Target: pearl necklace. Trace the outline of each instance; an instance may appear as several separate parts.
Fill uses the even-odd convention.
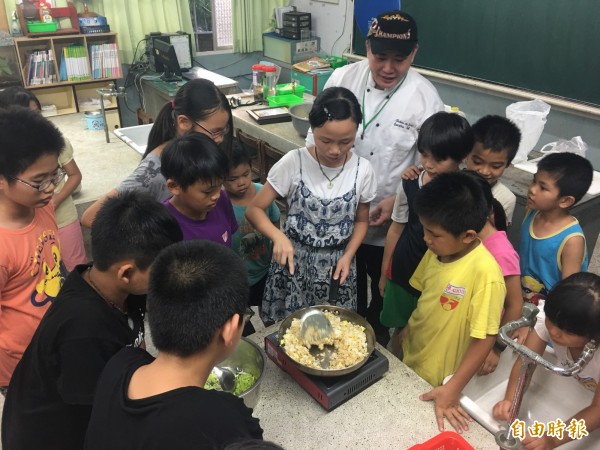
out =
[[[345,158],[342,166],[340,170],[333,178],[329,178],[323,169],[319,159],[317,149],[315,145],[315,156],[317,160],[320,170],[323,175],[328,181],[327,185],[326,185],[328,189],[332,189],[333,187],[333,181],[337,179],[341,174],[344,170],[348,155],[348,153],[345,154]]]
[[[87,270],[88,274],[88,280],[91,286],[95,291],[105,302],[118,311],[122,314],[126,314],[126,313],[123,309],[113,302],[111,301],[107,298],[105,296],[93,281],[91,275],[93,267],[94,266],[90,266]]]

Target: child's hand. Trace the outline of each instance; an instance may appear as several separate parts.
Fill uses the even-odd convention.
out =
[[[468,430],[468,426],[467,422],[472,420],[466,411],[463,410],[459,403],[459,397],[448,389],[447,386],[439,386],[424,394],[419,397],[421,401],[429,401],[433,400],[435,404],[435,413],[439,430],[440,432],[444,431],[444,418],[448,419],[453,428],[459,433]]]
[[[421,170],[417,165],[413,165],[408,168],[401,174],[401,178],[404,180],[412,180],[417,179],[421,171]]]
[[[381,297],[385,296],[384,295],[385,289],[387,282],[387,278],[385,274],[383,273],[382,273],[379,281],[378,286]]]
[[[487,375],[493,372],[496,368],[501,355],[497,354],[492,348],[488,354],[485,360],[479,370],[477,375],[482,376]]]
[[[495,404],[492,411],[494,419],[501,421],[507,421],[509,417],[509,414],[512,402],[508,400],[503,400]]]
[[[294,249],[292,244],[290,240],[281,232],[280,235],[273,240],[273,245],[272,260],[278,263],[283,267],[288,266],[289,273],[292,275],[294,274]]]
[[[379,203],[369,214],[369,226],[381,226],[390,219],[394,208],[395,196],[393,197],[389,197],[382,200]]]
[[[550,450],[557,447],[561,444],[556,442],[553,438],[546,435],[540,438],[527,435],[521,442],[521,444],[525,449],[530,450]]]
[[[512,339],[516,340],[516,342],[520,344],[524,344],[525,341],[530,330],[529,327],[523,327],[514,331],[511,336]]]
[[[344,254],[338,261],[333,277],[335,279],[340,279],[340,285],[344,283],[349,275],[352,258]]]

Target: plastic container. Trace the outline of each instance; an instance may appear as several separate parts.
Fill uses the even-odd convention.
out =
[[[254,101],[261,102],[264,100],[263,89],[263,78],[264,74],[263,69],[264,65],[256,64],[252,66],[253,80],[252,78],[251,88],[253,92],[254,97]]]
[[[323,89],[325,84],[333,72],[333,69],[320,69],[314,72],[304,73],[294,70],[291,71],[291,79],[296,81],[305,88],[305,92],[316,97]]]
[[[342,57],[336,56],[330,56],[325,58],[326,61],[330,64],[331,68],[338,68],[347,65],[347,59]]]
[[[277,74],[276,76],[277,69],[273,66],[263,66],[263,71],[265,72],[265,76],[263,82],[263,91],[264,97],[268,99],[268,98],[276,95],[276,80]]]
[[[85,112],[84,116],[81,120],[84,124],[84,129],[98,131],[103,131],[105,123],[102,113],[99,111],[88,111],[90,112]]]
[[[27,22],[27,28],[30,33],[55,32],[57,31],[57,23],[54,21],[44,23],[40,21],[36,21],[32,22]]]
[[[283,84],[278,84],[276,87],[276,93],[279,97],[279,95],[294,95],[294,89],[292,83],[287,83]],[[304,86],[297,83],[295,89],[295,95],[302,98],[304,94],[305,88]]]
[[[417,444],[407,450],[475,450],[463,437],[454,432],[444,431],[433,438],[421,444]]]
[[[269,106],[291,106],[297,104],[303,103],[303,98],[296,95],[290,94],[285,95],[278,95],[272,96],[267,99]]]

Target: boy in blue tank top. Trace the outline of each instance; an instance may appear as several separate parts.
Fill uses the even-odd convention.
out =
[[[527,211],[521,228],[519,250],[521,270],[521,282],[524,300],[537,304],[539,300],[543,300],[556,283],[574,273],[587,270],[588,258],[583,231],[577,219],[570,214],[569,209],[583,197],[591,185],[593,174],[592,164],[586,159],[573,153],[555,153],[544,157],[538,164],[538,169],[528,190]]]

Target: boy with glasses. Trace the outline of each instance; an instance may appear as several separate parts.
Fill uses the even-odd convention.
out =
[[[92,226],[91,239],[93,263],[77,265],[66,279],[60,293],[42,319],[14,372],[5,400],[2,421],[2,447],[6,449],[82,449],[91,412],[97,380],[108,360],[125,346],[137,347],[144,344],[144,331],[145,297],[151,264],[162,249],[182,238],[181,230],[166,208],[145,193],[130,191],[109,199],[103,204]]]
[[[14,370],[45,312],[56,297],[64,281],[65,269],[62,262],[56,221],[51,200],[56,186],[65,175],[59,168],[58,157],[64,145],[63,137],[53,124],[39,114],[22,107],[14,107],[0,111],[0,317],[0,387],[4,394]]]

